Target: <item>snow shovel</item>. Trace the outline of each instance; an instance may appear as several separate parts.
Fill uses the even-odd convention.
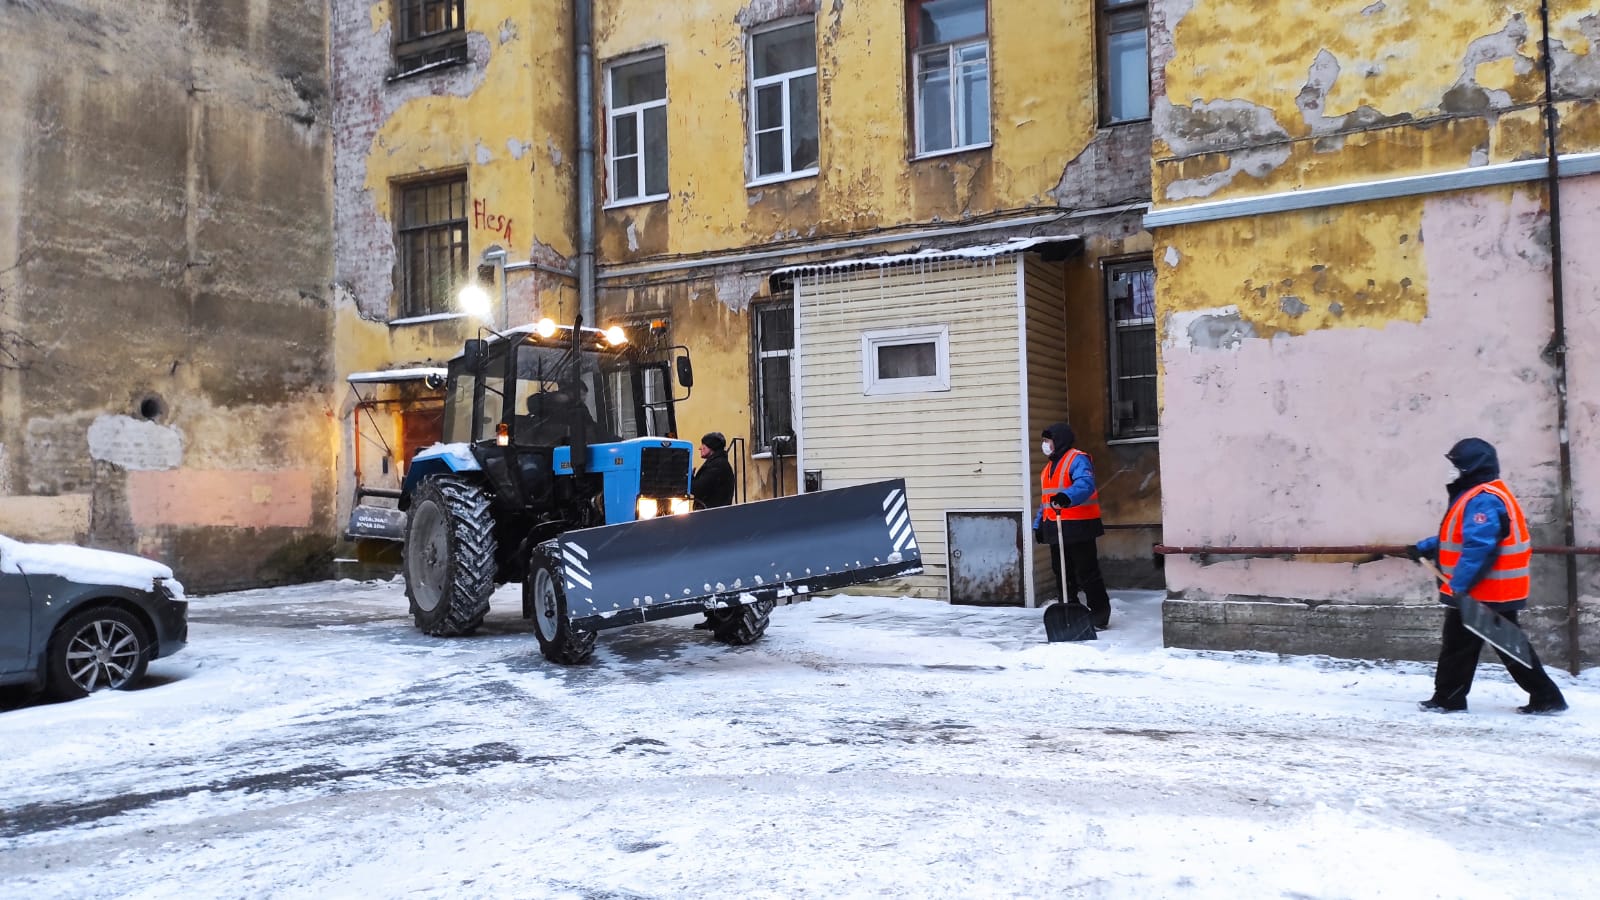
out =
[[[1091,611],[1077,601],[1076,595],[1047,606],[1043,616],[1048,642],[1097,640]],[[1063,594],[1066,580],[1065,554],[1059,517],[1055,522],[1058,540],[1056,545],[1063,585]]]
[[[1496,613],[1482,602],[1463,594],[1453,595],[1464,627],[1525,667],[1532,668],[1533,656],[1531,646],[1524,632],[1514,623]],[[1429,559],[1419,559],[1442,583],[1444,579],[1442,572]]]

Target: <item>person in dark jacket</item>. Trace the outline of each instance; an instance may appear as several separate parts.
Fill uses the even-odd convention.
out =
[[[1041,477],[1040,506],[1035,518],[1035,542],[1050,546],[1051,563],[1063,601],[1075,598],[1077,590],[1082,589],[1097,630],[1109,627],[1111,604],[1098,563],[1096,540],[1104,532],[1092,462],[1087,453],[1074,448],[1075,432],[1067,423],[1057,423],[1042,431],[1041,451],[1049,458]],[[1068,571],[1061,571],[1061,553],[1056,550],[1058,523]]]
[[[726,453],[726,441],[722,433],[712,432],[703,437],[699,447],[699,455],[703,462],[692,478],[691,489],[695,509],[715,508],[730,505],[734,498],[734,475]]]
[[[1458,441],[1445,456],[1457,472],[1447,486],[1449,502],[1437,536],[1427,537],[1410,548],[1407,555],[1415,561],[1437,556],[1442,577],[1439,600],[1447,606],[1433,696],[1418,705],[1424,712],[1464,712],[1484,640],[1464,627],[1455,598],[1465,595],[1481,601],[1499,615],[1515,624],[1528,596],[1531,538],[1523,511],[1509,488],[1501,481],[1497,453],[1491,444],[1477,437]],[[1530,694],[1529,704],[1517,708],[1521,714],[1554,714],[1568,709],[1564,697],[1533,653],[1531,668],[1496,650],[1515,682]]]

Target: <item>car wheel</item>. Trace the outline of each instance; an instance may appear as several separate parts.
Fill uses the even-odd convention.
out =
[[[47,692],[52,698],[64,700],[78,699],[96,691],[125,689],[136,685],[145,674],[153,648],[145,626],[133,615],[115,607],[102,607],[81,612],[66,619],[56,631],[50,643],[47,664]]]

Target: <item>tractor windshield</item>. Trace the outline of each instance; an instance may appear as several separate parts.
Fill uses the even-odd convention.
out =
[[[519,342],[513,345],[492,343],[474,365],[464,356],[451,361],[446,409],[445,436],[446,441],[479,441],[493,439],[498,425],[509,424],[513,442],[522,446],[561,446],[574,438],[579,421],[584,422],[586,443],[599,443],[642,437],[676,436],[672,383],[668,361],[630,347],[613,353],[585,349],[575,355],[570,346]]]
[[[591,443],[617,440],[614,417],[608,406],[597,353],[586,352],[575,355],[570,348],[522,344],[518,348],[513,406],[518,415],[516,434],[512,435],[517,444],[556,445],[567,443],[580,421],[585,425],[585,440]]]

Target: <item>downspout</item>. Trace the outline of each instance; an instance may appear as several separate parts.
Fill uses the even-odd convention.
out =
[[[1553,56],[1550,48],[1549,0],[1540,0],[1541,32],[1540,50],[1544,81],[1543,107],[1547,158],[1547,185],[1549,200],[1553,333],[1544,355],[1554,368],[1557,399],[1558,432],[1559,508],[1562,518],[1564,544],[1571,548],[1576,542],[1573,496],[1573,475],[1570,449],[1564,296],[1558,144],[1558,115],[1554,100]],[[1578,674],[1581,655],[1577,559],[1574,554],[1564,557],[1567,594],[1567,652],[1569,673]]]
[[[595,115],[593,49],[593,0],[574,0],[575,81],[576,85],[577,191],[576,213],[577,249],[576,270],[580,316],[584,324],[597,323],[595,310],[596,238]]]

